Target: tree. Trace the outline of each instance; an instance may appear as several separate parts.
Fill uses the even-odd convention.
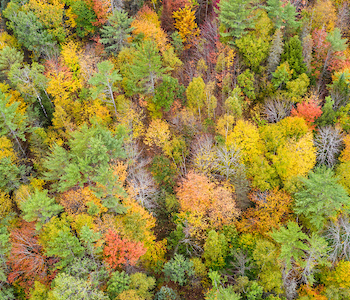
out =
[[[43,227],[40,233],[39,242],[43,246],[44,252],[46,256],[53,256],[59,258],[59,262],[56,264],[56,268],[62,268],[67,266],[73,262],[76,257],[81,258],[85,253],[85,249],[82,245],[79,239],[74,234],[71,229],[70,223],[68,222],[67,218],[64,214],[62,218],[54,217],[47,223]]]
[[[130,68],[132,74],[130,80],[132,80],[134,85],[134,91],[143,93],[147,95],[154,95],[155,91],[156,84],[159,78],[161,78],[166,70],[162,66],[161,58],[158,50],[155,43],[152,41],[145,41],[139,46],[137,46],[137,51],[134,58],[133,62]]]
[[[24,150],[21,145],[20,140],[24,141],[26,140],[25,136],[27,123],[27,117],[19,112],[18,109],[21,104],[17,102],[10,103],[9,101],[11,97],[7,96],[0,91],[0,134],[3,135],[11,135],[16,142],[19,148],[24,156],[26,155]]]
[[[179,8],[177,11],[173,12],[173,16],[175,20],[174,26],[178,31],[180,36],[181,36],[183,44],[187,47],[191,47],[191,44],[193,44],[197,36],[199,35],[199,31],[197,23],[195,21],[195,11],[191,9],[193,8],[191,6],[187,5],[183,8]]]
[[[163,76],[162,78],[162,82],[157,86],[155,90],[155,94],[152,100],[156,107],[156,109],[158,109],[162,108],[167,112],[169,111],[175,99],[180,98],[182,98],[182,94],[184,93],[184,86],[179,84],[178,79],[170,76]]]
[[[337,156],[340,152],[341,147],[343,143],[342,135],[339,130],[330,126],[326,126],[319,129],[318,133],[315,138],[315,144],[317,148],[317,160],[320,164],[324,164],[329,167],[333,167],[335,165]]]
[[[272,74],[272,79],[271,81],[275,88],[277,89],[284,88],[286,85],[290,80],[294,71],[290,69],[289,63],[287,62],[283,62],[285,63],[281,63]]]
[[[48,171],[44,173],[45,178],[54,182],[59,191],[63,192],[74,186],[79,185],[90,184],[94,186],[95,190],[102,191],[111,185],[114,190],[115,194],[122,191],[119,184],[117,184],[116,177],[111,178],[112,173],[112,160],[124,157],[124,152],[122,148],[122,142],[123,138],[107,130],[100,126],[95,124],[89,128],[87,125],[83,125],[80,129],[72,133],[72,137],[68,143],[69,149],[68,151],[63,147],[54,144],[52,151],[43,164]],[[107,200],[101,195],[105,206],[109,207]],[[95,186],[97,183],[100,185]]]
[[[113,93],[118,89],[114,86],[116,82],[122,80],[121,76],[118,72],[118,70],[113,70],[113,64],[108,60],[97,64],[98,69],[98,73],[96,73],[90,78],[89,83],[93,85],[94,87],[92,91],[92,97],[96,99],[101,97],[101,94],[105,96],[101,98],[107,98],[107,102],[111,102],[113,104],[116,116],[118,114],[117,109],[116,102]]]
[[[321,116],[322,112],[321,108],[319,107],[315,101],[311,99],[312,100],[307,100],[301,103],[298,103],[296,109],[293,107],[291,111],[291,116],[303,117],[310,128],[313,129],[316,127],[312,124]]]
[[[277,148],[276,155],[272,157],[273,165],[277,173],[285,187],[290,188],[290,184],[295,180],[297,176],[304,176],[315,166],[316,160],[316,150],[313,144],[312,133],[307,133],[299,139],[295,137],[288,140]]]
[[[26,47],[28,50],[33,51],[36,56],[39,57],[43,54],[49,53],[51,49],[55,46],[52,35],[48,33],[44,26],[38,18],[33,11],[26,11],[21,10],[19,5],[11,1],[7,8],[3,12],[4,16],[10,21],[9,26],[14,32],[20,44]]]
[[[106,235],[105,240],[106,238],[106,244],[103,251],[104,258],[111,268],[115,269],[122,266],[128,265],[132,266],[136,264],[141,256],[145,254],[146,251],[141,242],[135,242],[126,238],[122,239],[120,237],[115,231],[110,229]]]
[[[274,72],[280,63],[281,57],[282,52],[283,54],[283,37],[281,29],[277,29],[274,34],[272,40],[269,55],[267,61],[267,68],[270,74]]]
[[[148,276],[145,273],[137,272],[130,276],[130,289],[135,290],[137,295],[142,299],[149,300],[153,299],[153,295],[150,291],[154,289],[156,281],[154,277]]]
[[[304,62],[303,61],[303,49],[301,43],[301,42],[296,34],[294,37],[290,38],[290,39],[284,46],[284,50],[281,56],[281,61],[284,62],[288,62],[290,69],[295,71],[292,74],[292,78],[295,79],[301,74],[306,72],[306,66]]]
[[[10,242],[12,246],[8,258],[8,264],[11,268],[11,271],[8,275],[8,282],[12,283],[16,281],[27,290],[33,285],[35,280],[37,280],[46,283],[48,279],[48,259],[44,255],[42,246],[39,244],[33,223],[28,223],[22,222],[18,228],[13,229],[10,233]]]
[[[349,261],[350,255],[350,225],[349,218],[345,215],[340,215],[337,219],[330,222],[326,225],[324,237],[329,241],[330,245],[329,256],[329,260],[333,263],[340,260],[345,260]]]
[[[302,261],[303,256],[304,258],[304,253],[308,248],[306,244],[303,241],[308,238],[306,234],[302,232],[300,228],[297,223],[289,221],[286,228],[284,227],[280,227],[279,231],[275,230],[270,234],[273,239],[278,243],[281,244],[281,252],[279,257],[283,262],[287,271],[292,268],[292,263],[300,264]]]
[[[131,32],[135,29],[130,26],[133,21],[133,18],[129,18],[127,12],[120,10],[114,10],[112,14],[108,18],[108,25],[104,25],[101,31],[101,37],[100,42],[105,45],[105,48],[108,53],[114,53],[116,56],[120,51],[121,49],[127,45],[127,41],[131,36]]]
[[[43,90],[46,94],[48,96],[46,92],[47,79],[43,73],[45,69],[43,65],[33,62],[31,66],[27,65],[22,66],[18,63],[12,65],[8,76],[10,80],[24,96],[28,96],[34,98],[38,100],[42,110],[47,119],[48,116],[41,93]]]
[[[57,300],[79,300],[83,299],[90,300],[108,300],[109,298],[108,296],[104,295],[102,291],[97,290],[92,287],[89,281],[82,280],[66,274],[66,273],[62,272],[56,276],[52,284],[53,288],[48,294],[50,299]]]
[[[296,9],[291,3],[287,3],[287,4],[282,6],[282,1],[278,0],[268,0],[267,3],[266,9],[270,18],[274,22],[275,26],[279,29],[283,26],[285,26],[288,28],[295,29],[299,26],[299,22],[296,19],[297,14]]]
[[[320,167],[313,172],[309,172],[309,178],[302,178],[303,187],[295,194],[295,212],[298,214],[303,214],[315,228],[320,229],[324,228],[327,219],[334,217],[346,207],[349,205],[350,198],[349,198],[345,189],[341,185],[337,183],[337,179],[334,175],[334,172],[330,169]]]
[[[292,200],[289,194],[276,188],[271,191],[259,192],[253,192],[250,196],[251,201],[255,204],[255,208],[249,208],[243,213],[241,221],[236,226],[239,231],[244,232],[252,232],[252,231],[260,233],[261,235],[265,235],[273,229],[279,227],[284,222],[289,219],[291,212],[291,208]]]
[[[157,49],[161,51],[162,53],[169,48],[168,39],[167,35],[161,27],[161,24],[158,17],[157,13],[146,5],[145,5],[137,12],[135,20],[130,24],[134,28],[133,33],[137,42],[137,37],[140,41],[147,41],[152,42],[156,45]]]
[[[253,124],[247,121],[242,120],[238,120],[232,132],[228,134],[226,145],[230,147],[231,146],[237,147],[240,151],[241,155],[241,161],[245,164],[253,161],[255,157],[262,155],[264,151],[264,147],[259,134],[257,127]]]
[[[244,72],[237,76],[237,81],[239,86],[242,90],[248,99],[249,100],[253,100],[256,98],[255,91],[254,83],[255,83],[254,73],[252,72],[248,69],[247,68]]]
[[[69,16],[73,19],[71,21],[72,27],[76,28],[76,32],[79,37],[83,38],[91,34],[96,30],[96,26],[92,25],[97,21],[95,13],[92,6],[92,0],[90,3],[82,0],[76,1],[67,1],[70,6],[70,12]]]
[[[223,38],[228,37],[239,38],[244,34],[246,29],[249,29],[253,27],[253,19],[252,14],[253,8],[250,0],[239,1],[235,0],[225,0],[219,2],[219,21],[224,25],[227,32],[222,32],[220,33]]]
[[[286,117],[289,116],[292,108],[292,103],[288,101],[286,101],[282,99],[276,98],[278,99],[271,99],[266,101],[264,105],[264,113],[266,116],[268,122],[273,123],[277,123]]]
[[[164,265],[163,272],[165,276],[168,280],[172,280],[173,282],[177,283],[182,286],[186,284],[190,278],[190,277],[194,275],[193,263],[189,259],[185,258],[181,255],[175,253],[174,257]]]
[[[198,111],[199,116],[201,116],[201,110],[204,106],[206,97],[205,92],[205,84],[202,78],[200,77],[194,77],[190,83],[189,84],[186,90],[186,96],[188,101],[187,103],[190,109],[194,111],[194,112]]]
[[[239,149],[238,149],[233,145],[229,147],[224,146],[218,147],[216,149],[216,155],[214,164],[213,169],[217,171],[223,176],[225,176],[227,180],[228,179],[233,177],[237,174],[238,170],[238,169],[242,167],[240,161],[241,161],[241,157]]]
[[[130,277],[125,271],[121,271],[121,272],[116,271],[114,272],[113,272],[107,284],[107,291],[109,296],[113,299],[115,298],[121,293],[125,290],[127,290],[131,287],[129,287],[130,283]]]
[[[48,190],[41,191],[36,189],[33,195],[32,195],[25,201],[21,203],[21,209],[23,212],[23,218],[29,222],[36,221],[36,230],[40,229],[50,218],[60,213],[64,208],[60,205],[56,204],[55,200],[47,196]]]
[[[12,65],[16,63],[22,64],[24,58],[23,54],[14,48],[7,46],[5,46],[0,52],[0,69],[1,71],[6,73],[10,71]]]
[[[208,237],[204,245],[204,251],[203,256],[205,260],[205,265],[210,269],[214,270],[219,270],[224,268],[226,264],[225,260],[228,254],[228,244],[225,235],[221,233],[220,234],[213,230],[208,233]]]

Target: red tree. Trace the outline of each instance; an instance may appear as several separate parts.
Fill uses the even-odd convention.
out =
[[[143,246],[143,242],[136,242],[128,240],[127,238],[121,239],[119,235],[113,230],[109,229],[108,233],[106,235],[106,245],[104,248],[103,252],[105,260],[110,266],[110,267],[114,269],[121,266],[126,265],[135,265],[141,256],[145,254],[147,250]]]
[[[314,123],[316,119],[320,117],[322,113],[321,107],[317,105],[317,103],[313,100],[308,100],[297,104],[297,109],[293,108],[290,115],[304,118],[309,128],[314,129],[315,127]]]
[[[10,241],[12,245],[8,260],[8,264],[10,268],[10,272],[8,275],[8,282],[12,284],[16,280],[18,284],[23,287],[25,291],[29,291],[35,280],[41,281],[43,283],[47,283],[48,279],[48,270],[49,260],[46,256],[42,254],[42,246],[39,245],[35,230],[35,224],[23,222],[20,227],[11,231],[10,236]]]

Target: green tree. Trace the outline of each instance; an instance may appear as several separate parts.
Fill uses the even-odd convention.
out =
[[[297,223],[293,222],[288,222],[287,227],[288,228],[282,227],[277,231],[274,228],[273,231],[270,235],[275,241],[281,245],[281,252],[279,257],[283,262],[286,268],[286,271],[291,270],[293,261],[300,264],[305,254],[304,251],[308,249],[307,245],[303,241],[309,237],[304,233],[303,233]]]
[[[135,290],[137,294],[141,299],[150,300],[153,298],[153,294],[150,291],[154,289],[156,283],[155,278],[151,276],[147,276],[146,274],[139,272],[135,273],[130,276],[130,289],[131,289]]]
[[[18,147],[21,151],[24,156],[26,155],[24,150],[19,140],[26,141],[25,135],[26,131],[27,121],[27,117],[18,112],[18,108],[20,104],[19,102],[15,102],[11,103],[9,101],[11,96],[7,96],[0,91],[0,135],[10,135],[17,144]]]
[[[295,211],[297,214],[301,214],[305,216],[315,228],[322,229],[326,224],[327,219],[334,217],[341,211],[347,208],[350,203],[350,199],[345,189],[338,183],[338,178],[334,177],[334,172],[330,169],[319,167],[313,172],[311,171],[308,178],[301,178],[301,182],[303,183],[303,187],[295,194]]]
[[[96,99],[102,97],[107,103],[112,103],[117,116],[117,108],[115,99],[113,93],[118,89],[115,85],[116,82],[122,80],[122,76],[119,74],[118,70],[113,70],[114,68],[113,64],[107,60],[97,64],[98,72],[96,73],[90,78],[89,83],[95,87],[92,90],[92,97]]]
[[[115,299],[118,295],[124,291],[129,289],[130,281],[130,276],[124,271],[120,272],[116,271],[117,272],[113,272],[107,284],[107,292],[111,299]]]
[[[325,99],[326,102],[325,103],[322,108],[322,115],[316,121],[317,125],[320,127],[324,127],[328,125],[332,126],[336,117],[336,113],[333,108],[334,104],[334,100],[329,96],[328,95]]]
[[[31,51],[38,57],[45,53],[49,53],[55,44],[52,35],[48,32],[35,14],[31,11],[26,12],[21,10],[20,6],[16,2],[11,2],[3,12],[4,17],[9,20],[8,24],[10,29],[12,29],[19,43]]]
[[[90,283],[90,282],[73,277],[64,273],[59,273],[55,278],[52,284],[53,288],[49,293],[49,299],[56,300],[79,300],[83,299],[88,300],[109,300],[109,297],[103,294],[103,292],[93,288]]]
[[[108,25],[103,26],[101,30],[101,37],[100,42],[105,45],[105,48],[108,53],[113,53],[117,55],[121,49],[127,45],[127,41],[130,36],[131,38],[131,33],[134,29],[130,26],[134,18],[129,18],[127,12],[120,10],[114,10],[112,14],[108,18]]]
[[[36,229],[39,230],[44,224],[50,220],[50,218],[57,214],[63,210],[62,206],[56,203],[55,199],[47,196],[48,191],[46,190],[41,191],[36,189],[33,195],[30,195],[25,201],[20,203],[21,209],[23,212],[23,218],[29,222],[36,221]]]
[[[253,10],[252,1],[248,0],[224,0],[219,2],[219,21],[224,25],[228,32],[222,32],[220,33],[222,37],[228,37],[239,38],[245,34],[245,30],[253,27],[253,21],[252,12]],[[232,43],[232,41],[229,42]]]
[[[54,145],[52,151],[43,164],[48,170],[44,175],[47,180],[56,182],[55,186],[59,191],[63,192],[76,185],[82,186],[99,182],[108,171],[111,173],[109,164],[115,159],[124,157],[124,151],[122,148],[123,139],[114,134],[110,131],[96,124],[90,127],[83,125],[80,129],[72,133],[72,137],[68,143],[68,150],[61,146]]]
[[[290,69],[293,70],[292,78],[295,79],[302,73],[306,73],[307,69],[305,64],[304,61],[303,54],[303,50],[301,42],[298,36],[296,35],[290,39],[284,46],[284,51],[281,56],[281,61],[284,62],[288,62]]]
[[[184,87],[183,85],[179,85],[178,79],[170,76],[163,76],[162,81],[156,88],[154,97],[152,99],[153,103],[155,104],[157,109],[164,108],[165,111],[169,111],[171,106],[176,98],[182,98],[182,94],[184,93]]]
[[[225,260],[228,254],[228,244],[226,238],[224,234],[220,234],[213,230],[208,233],[208,237],[204,245],[204,249],[203,258],[204,256],[206,266],[210,269],[215,270],[219,270],[225,267]]]
[[[272,82],[276,89],[284,87],[289,81],[291,79],[293,72],[293,70],[291,70],[289,65],[288,62],[285,62],[278,66],[275,72],[273,73],[272,74]]]
[[[48,98],[46,90],[47,82],[48,81],[44,74],[43,74],[45,69],[43,65],[33,62],[31,66],[27,65],[22,66],[21,64],[17,63],[12,65],[8,76],[12,84],[20,91],[23,96],[32,98],[37,99],[46,118],[48,118],[47,110],[44,105],[44,100],[41,93],[43,90]]]
[[[130,65],[131,77],[128,79],[131,80],[134,87],[134,91],[154,96],[156,83],[157,83],[158,79],[162,77],[166,70],[162,65],[161,57],[157,48],[156,44],[152,41],[146,40],[140,45],[136,47],[137,51],[136,51],[134,59],[132,65]]]
[[[206,97],[205,90],[205,84],[202,78],[203,77],[194,77],[190,83],[189,84],[186,90],[186,96],[188,101],[187,103],[189,108],[195,112],[198,111],[199,116],[201,116],[201,109],[203,109],[205,104]]]
[[[299,25],[299,23],[296,18],[297,14],[296,9],[292,4],[288,3],[287,4],[282,6],[282,2],[279,0],[267,0],[267,4],[266,9],[270,18],[274,22],[275,26],[279,29],[283,26],[289,27],[292,29],[296,29]]]
[[[62,268],[67,266],[73,262],[76,257],[82,258],[85,252],[85,250],[78,238],[74,234],[71,230],[70,225],[65,216],[61,219],[54,217],[48,222],[44,225],[41,232],[40,241],[44,248],[45,254],[48,256],[54,256],[61,259],[56,265],[57,268]]]
[[[22,53],[16,49],[8,46],[5,46],[0,52],[0,70],[4,72],[8,72],[13,64],[17,63],[21,64],[23,61],[24,57]]]
[[[171,280],[176,283],[178,283],[182,286],[188,282],[189,277],[193,276],[195,274],[193,262],[189,261],[188,259],[181,255],[176,253],[173,258],[164,265],[163,271],[166,278]]]
[[[237,80],[238,84],[241,88],[244,93],[250,100],[254,100],[256,98],[255,91],[254,93],[255,88],[254,86],[255,82],[254,73],[253,73],[248,69],[247,69],[237,77]]]
[[[79,37],[83,38],[93,33],[96,29],[97,28],[93,25],[97,20],[96,15],[91,5],[88,5],[88,2],[80,0],[77,1],[69,0],[66,3],[70,5],[72,12],[76,17],[75,20],[76,26],[76,32]]]

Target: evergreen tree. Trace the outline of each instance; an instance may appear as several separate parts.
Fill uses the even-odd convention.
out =
[[[8,135],[16,141],[17,145],[25,157],[25,153],[19,140],[26,141],[25,135],[27,122],[27,117],[18,112],[17,110],[20,104],[19,102],[15,102],[11,103],[9,102],[10,98],[0,91],[0,135]]]
[[[46,223],[49,219],[63,210],[63,206],[56,204],[54,199],[47,196],[48,191],[46,190],[43,191],[35,190],[34,194],[29,197],[23,202],[21,202],[21,208],[23,212],[23,217],[27,222],[37,221],[36,226],[37,230],[41,228],[42,225]]]
[[[301,74],[306,72],[307,71],[306,66],[303,60],[303,49],[301,43],[298,36],[297,35],[293,37],[284,45],[284,51],[281,56],[282,63],[283,62],[288,62],[290,69],[293,69],[294,71],[291,78],[295,79]]]
[[[103,99],[107,102],[112,103],[114,108],[115,113],[117,116],[117,108],[115,99],[113,93],[118,89],[114,86],[116,82],[122,80],[121,76],[118,72],[118,70],[113,70],[113,64],[107,60],[97,64],[98,69],[98,73],[96,73],[90,78],[89,83],[95,87],[92,90],[92,97],[96,99],[101,97],[102,93],[104,95]]]
[[[347,208],[350,204],[350,200],[345,189],[338,183],[338,179],[334,176],[334,172],[330,169],[325,168],[318,168],[313,172],[309,172],[309,178],[302,178],[303,187],[295,194],[295,211],[297,214],[301,214],[305,216],[316,229],[321,229],[325,226],[327,219],[334,217],[341,211]]]
[[[127,40],[131,35],[133,28],[130,26],[134,18],[129,18],[127,13],[122,10],[115,10],[111,16],[107,19],[109,24],[104,26],[101,30],[101,37],[100,42],[105,45],[105,48],[108,53],[118,54],[121,49],[127,45]]]
[[[225,27],[228,32],[222,32],[220,33],[222,37],[228,37],[239,38],[245,34],[245,30],[253,27],[253,19],[252,15],[253,7],[250,0],[224,0],[219,2],[219,20]]]
[[[150,95],[154,95],[155,91],[155,87],[158,80],[165,73],[166,69],[162,65],[161,57],[157,48],[155,42],[146,40],[140,45],[136,47],[137,49],[133,63],[130,67],[132,74],[130,80],[134,86],[134,91]]]
[[[279,0],[267,0],[267,4],[266,9],[268,13],[268,15],[274,23],[277,28],[279,29],[283,26],[290,27],[291,29],[295,29],[299,26],[299,22],[296,19],[297,14],[296,9],[292,4],[288,3],[286,5],[282,6],[282,2]]]

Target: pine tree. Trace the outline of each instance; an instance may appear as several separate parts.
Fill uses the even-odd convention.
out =
[[[26,141],[25,135],[27,122],[27,116],[20,114],[17,110],[20,104],[19,102],[15,102],[10,104],[9,101],[10,97],[6,95],[0,91],[0,135],[10,135],[16,142],[23,155],[25,156],[25,153],[19,140]]]
[[[117,109],[116,102],[114,96],[114,92],[118,89],[114,86],[116,82],[122,80],[121,76],[118,72],[118,70],[113,70],[114,66],[111,62],[107,60],[97,64],[98,69],[98,73],[96,73],[90,78],[89,83],[95,87],[92,90],[92,97],[96,99],[101,97],[102,93],[105,96],[101,98],[106,100],[106,102],[112,103],[114,108],[115,113],[117,116]]]
[[[219,21],[224,25],[228,32],[221,32],[221,37],[227,37],[240,38],[245,32],[245,30],[253,27],[253,19],[252,14],[253,8],[250,0],[224,0],[219,2]],[[229,42],[233,43],[232,41]]]
[[[134,92],[139,92],[150,95],[154,95],[157,82],[159,78],[163,75],[166,70],[162,65],[161,57],[157,48],[156,44],[152,41],[145,40],[140,46],[137,46],[137,50],[133,63],[130,67],[132,74],[130,79],[134,87]]]
[[[101,30],[101,37],[100,42],[105,45],[105,48],[108,53],[113,53],[117,55],[121,49],[127,45],[127,40],[131,35],[133,28],[130,26],[134,18],[129,18],[127,13],[122,10],[115,10],[112,15],[108,19],[108,25],[103,26]]]
[[[298,214],[303,214],[316,229],[321,229],[325,226],[327,219],[334,217],[341,211],[350,205],[350,199],[345,189],[338,183],[338,179],[334,176],[334,172],[330,169],[322,168],[317,168],[314,172],[310,172],[308,178],[302,178],[303,187],[295,194],[295,212]]]

